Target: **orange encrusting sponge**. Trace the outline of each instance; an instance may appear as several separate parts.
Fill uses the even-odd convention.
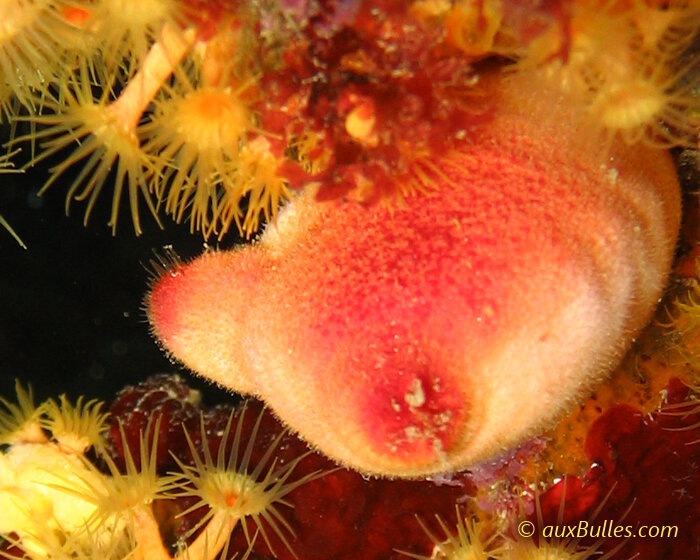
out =
[[[155,282],[146,304],[153,330],[169,353],[195,371],[237,391],[259,395],[300,436],[337,461],[369,474],[409,477],[454,470],[486,458],[543,430],[614,367],[632,339],[648,320],[663,289],[671,264],[679,220],[679,190],[672,161],[665,153],[648,148],[614,144],[610,153],[596,147],[598,139],[572,107],[539,87],[539,76],[522,74],[481,82],[486,95],[496,100],[496,110],[487,125],[467,132],[463,146],[434,160],[436,189],[396,205],[365,205],[337,200],[317,202],[312,187],[288,205],[256,243],[228,252],[210,252],[188,264],[175,266]]]

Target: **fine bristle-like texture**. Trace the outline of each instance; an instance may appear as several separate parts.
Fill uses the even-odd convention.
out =
[[[436,188],[397,207],[366,206],[338,201],[316,202],[312,191],[294,201],[254,246],[227,253],[210,253],[169,273],[154,285],[147,304],[153,331],[171,354],[194,370],[236,390],[260,395],[292,429],[335,460],[363,471],[386,475],[412,476],[455,469],[483,459],[541,430],[612,368],[633,337],[648,320],[662,290],[672,258],[679,219],[678,185],[670,158],[645,148],[581,149],[589,138],[585,122],[554,96],[543,96],[535,74],[506,80],[497,88],[484,79],[486,94],[499,97],[499,111],[485,129],[474,131],[463,151],[433,160],[445,179],[436,178]]]
[[[60,72],[65,54],[76,47],[81,41],[79,30],[62,16],[63,10],[68,9],[69,2],[62,0],[37,0],[20,2],[3,0],[0,4],[0,63],[0,122],[5,121],[4,117],[15,115],[20,105],[32,110],[36,107],[31,91],[34,87],[39,91]],[[12,94],[19,103],[13,103],[9,100]]]
[[[278,505],[291,505],[284,499],[290,492],[321,475],[320,471],[312,472],[296,479],[291,478],[294,469],[308,454],[301,455],[285,465],[280,465],[274,455],[285,435],[285,431],[280,432],[271,442],[266,450],[256,462],[251,459],[264,411],[258,415],[247,442],[241,437],[246,409],[240,411],[234,425],[234,413],[230,415],[222,434],[215,454],[209,449],[203,419],[200,424],[203,450],[199,452],[186,431],[185,435],[195,464],[190,467],[175,458],[183,473],[175,477],[174,487],[179,488],[173,495],[199,498],[182,515],[206,507],[210,510],[189,532],[189,537],[208,524],[217,528],[206,527],[205,533],[198,536],[198,541],[210,539],[217,542],[216,548],[223,548],[222,558],[228,553],[232,529],[240,522],[250,548],[259,534],[270,549],[274,550],[268,533],[273,532],[292,555],[296,557],[288,539],[295,533],[280,511]],[[249,517],[258,530],[251,536],[247,521]]]
[[[84,64],[62,83],[60,91],[54,98],[45,100],[46,114],[31,117],[32,121],[48,127],[37,133],[14,139],[18,142],[26,139],[39,140],[43,151],[27,165],[31,166],[65,149],[74,147],[74,151],[51,169],[51,176],[41,189],[41,194],[77,164],[85,165],[70,185],[66,199],[66,214],[73,200],[87,200],[84,222],[87,223],[98,196],[111,177],[112,168],[116,168],[112,200],[112,210],[109,224],[116,233],[118,211],[123,191],[127,190],[133,221],[134,229],[137,234],[141,232],[138,204],[139,194],[143,196],[154,217],[158,220],[145,179],[149,171],[149,160],[141,148],[135,131],[128,128],[114,112],[109,104],[109,88],[104,89],[99,99],[93,97],[94,80],[88,65]],[[109,84],[111,78],[103,77]]]
[[[433,533],[421,519],[417,518],[418,523],[434,544],[433,555],[429,557],[402,551],[402,555],[419,560],[430,560],[435,557],[447,559],[462,560],[498,560],[506,558],[506,550],[499,539],[499,533],[487,530],[483,525],[468,517],[463,516],[460,512],[459,506],[455,506],[457,518],[457,524],[455,528],[448,527],[444,520],[436,515],[436,520],[443,534],[439,536]]]
[[[0,396],[0,445],[4,445],[18,441],[33,441],[45,439],[40,429],[40,417],[43,411],[34,404],[33,393],[31,386],[25,390],[17,379],[15,385],[17,397],[17,403],[13,403]]]
[[[518,65],[541,63],[550,77],[550,85],[580,103],[590,118],[589,125],[599,128],[602,138],[609,143],[616,137],[631,145],[644,144],[657,147],[692,146],[696,144],[700,126],[698,115],[700,103],[697,92],[697,50],[688,49],[696,37],[700,19],[700,5],[697,1],[656,3],[641,0],[629,3],[612,0],[581,0],[568,7],[566,20],[552,25],[549,31],[535,39]]]

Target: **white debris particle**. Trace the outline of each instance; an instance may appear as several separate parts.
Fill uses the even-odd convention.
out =
[[[414,408],[421,407],[425,402],[425,395],[422,384],[421,380],[417,378],[414,378],[410,390],[405,394],[404,398],[406,402],[409,406]]]
[[[421,430],[416,426],[409,426],[404,429],[406,437],[409,441],[413,440],[418,439],[421,437]]]
[[[617,182],[619,174],[618,170],[613,167],[611,167],[607,169],[607,178],[610,184],[614,186]]]

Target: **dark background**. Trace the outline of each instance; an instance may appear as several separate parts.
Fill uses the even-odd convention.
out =
[[[24,249],[0,226],[0,396],[15,401],[15,377],[24,384],[31,383],[38,401],[65,393],[74,400],[78,395],[111,400],[120,388],[158,372],[185,371],[176,364],[170,363],[151,336],[141,304],[148,287],[148,264],[154,252],[170,244],[182,258],[194,257],[203,251],[204,241],[200,234],[189,234],[189,223],[176,224],[167,216],[160,215],[165,229],[159,228],[145,204],[139,206],[144,235],[135,237],[125,193],[122,202],[117,234],[113,237],[107,224],[112,198],[111,183],[106,184],[87,227],[83,227],[84,203],[73,201],[69,216],[65,216],[65,197],[72,178],[64,176],[41,197],[36,194],[48,177],[48,169],[56,163],[56,159],[20,174],[0,174],[0,213],[12,226],[28,247]],[[234,233],[222,241],[210,240],[210,245],[228,248],[239,242]],[[14,161],[19,167],[26,159],[27,145]],[[190,380],[199,388],[210,386],[188,374]],[[6,126],[1,138],[9,138]]]

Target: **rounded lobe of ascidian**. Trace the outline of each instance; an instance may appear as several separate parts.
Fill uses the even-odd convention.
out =
[[[148,304],[152,328],[169,352],[191,369],[237,391],[256,394],[268,403],[281,419],[311,445],[342,464],[376,475],[411,477],[458,469],[485,459],[540,432],[612,370],[637,332],[647,323],[662,292],[671,264],[680,217],[679,187],[669,154],[643,147],[596,148],[570,107],[538,93],[526,96],[526,81],[501,85],[498,114],[464,148],[434,160],[441,172],[436,189],[393,208],[381,204],[368,206],[337,200],[317,203],[311,190],[294,200],[256,244],[226,253],[210,253],[181,268],[179,276],[155,282]]]

